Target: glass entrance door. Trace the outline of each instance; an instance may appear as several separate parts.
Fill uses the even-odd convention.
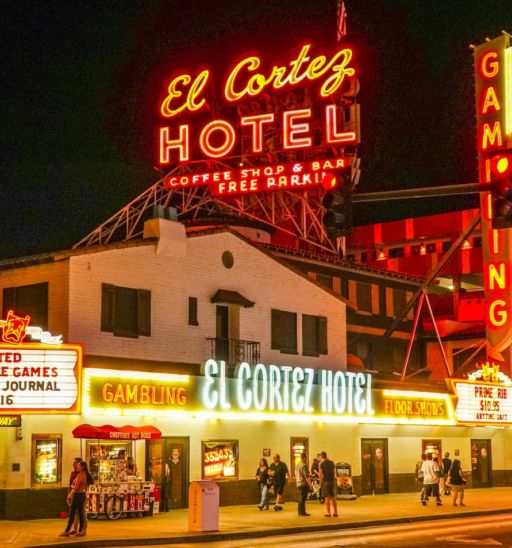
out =
[[[491,441],[479,439],[480,440],[473,439],[471,442],[471,461],[472,481],[473,487],[490,487],[492,484],[492,470],[491,447]],[[464,471],[464,463],[462,463],[463,469]]]
[[[362,470],[362,488],[363,494],[383,494],[389,492],[388,483],[389,485],[388,470],[388,448],[387,439],[361,439],[361,446]]]

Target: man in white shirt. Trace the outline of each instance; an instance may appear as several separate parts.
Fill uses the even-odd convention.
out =
[[[431,453],[427,453],[426,458],[422,465],[421,470],[423,473],[423,481],[424,489],[422,492],[422,496],[421,503],[425,506],[429,497],[432,495],[436,498],[436,505],[442,505],[439,493],[439,468],[437,462],[433,458]]]

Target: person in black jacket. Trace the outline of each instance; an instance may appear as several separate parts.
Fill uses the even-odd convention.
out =
[[[259,510],[269,510],[269,492],[268,492],[271,481],[268,473],[269,469],[267,461],[265,458],[260,458],[259,465],[256,471],[256,478],[258,482],[260,489],[261,494],[261,498],[260,502],[258,506]]]
[[[453,505],[457,507],[457,500],[459,500],[459,506],[465,506],[464,501],[464,486],[466,482],[463,477],[460,460],[458,459],[454,459],[448,475],[448,480],[453,492]]]
[[[444,495],[451,495],[450,488],[447,484],[448,482],[448,474],[450,469],[452,465],[452,461],[449,457],[449,452],[445,452],[444,457],[441,463],[440,478],[440,482],[439,489],[440,487],[440,492],[444,492]]]

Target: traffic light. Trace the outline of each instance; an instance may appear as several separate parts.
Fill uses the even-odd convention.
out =
[[[326,192],[323,198],[322,205],[326,210],[323,217],[323,223],[329,238],[335,238],[349,235],[352,227],[352,193],[350,175],[350,169],[329,171],[324,178],[323,185]]]
[[[490,182],[491,188],[492,210],[492,227],[495,229],[512,228],[512,151],[505,151],[493,155],[490,159],[490,170],[491,178]]]

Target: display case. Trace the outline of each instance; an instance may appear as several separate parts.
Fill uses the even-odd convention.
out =
[[[32,437],[32,474],[31,483],[33,488],[50,487],[58,487],[61,483],[61,464],[62,436],[58,434],[34,434]]]
[[[238,463],[239,445],[237,440],[213,440],[211,441],[202,441],[202,478],[211,480],[234,479],[238,479]]]
[[[100,483],[122,481],[127,479],[126,462],[126,458],[131,454],[131,442],[102,441],[88,441],[86,447],[86,459],[89,469],[95,480],[99,481]]]

